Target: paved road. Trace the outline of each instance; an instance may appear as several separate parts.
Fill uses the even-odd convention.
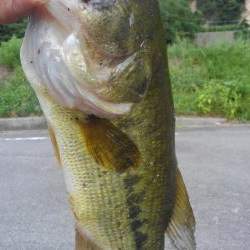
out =
[[[177,141],[177,153],[179,162],[190,196],[195,212],[197,223],[197,230],[196,234],[198,250],[233,250],[237,249],[250,250],[250,162],[249,158],[250,144],[250,126],[235,125],[231,126],[219,126],[178,129],[176,137]],[[47,133],[43,131],[22,132],[0,133],[0,250],[72,250],[74,245],[73,219],[68,206],[62,173],[58,168]]]

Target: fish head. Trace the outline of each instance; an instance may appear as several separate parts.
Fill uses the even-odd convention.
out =
[[[142,40],[138,35],[136,21],[136,15],[135,11],[133,7],[132,1],[112,0],[91,0],[86,2],[83,6],[83,10],[79,14],[82,25],[82,30],[84,38],[88,41],[90,47],[94,48],[96,53],[100,53],[107,57],[112,57],[116,58],[123,57],[132,53],[139,47]]]
[[[150,0],[73,0],[69,1],[63,0],[53,0],[40,9],[35,10],[27,29],[21,54],[24,70],[37,93],[37,82],[46,89],[53,100],[68,108],[75,109],[99,116],[115,116],[129,112],[134,104],[142,100],[146,93],[151,77],[151,46],[153,38],[154,22],[148,20],[153,17],[150,8],[150,4],[156,1]]]

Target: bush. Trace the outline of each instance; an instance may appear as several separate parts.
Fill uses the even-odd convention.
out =
[[[240,25],[240,29],[239,30],[235,32],[235,38],[237,39],[248,40],[249,42],[250,38],[250,27],[246,20],[243,20]]]
[[[22,40],[17,38],[14,36],[7,42],[2,42],[0,48],[0,64],[13,68],[19,65],[20,65],[20,49],[22,41]]]
[[[221,21],[235,20],[239,19],[242,11],[242,8],[245,2],[245,0],[209,0],[211,1],[205,0],[197,0],[197,6],[200,11],[201,11],[203,16],[206,20]]]
[[[202,88],[197,91],[197,95],[196,99],[197,103],[197,109],[198,113],[202,114],[206,114],[220,116],[224,116],[230,119],[234,119],[240,109],[240,93],[237,92],[235,82],[221,82],[213,80],[206,83]]]
[[[237,40],[233,43],[221,43],[209,47],[201,48],[184,41],[175,44],[169,48],[170,66],[170,70],[176,109],[178,114],[193,115],[217,115],[226,117],[230,119],[250,120],[250,76],[249,71],[250,49],[250,44],[241,40]]]
[[[16,23],[7,25],[0,25],[0,42],[5,41],[6,41],[10,40],[12,36],[15,36],[19,38],[22,38],[24,35],[27,23],[27,19],[24,19]]]
[[[18,66],[13,73],[6,82],[0,84],[0,117],[29,116],[33,114],[39,115],[42,113],[37,99],[32,89],[27,81],[25,76],[20,66]]]

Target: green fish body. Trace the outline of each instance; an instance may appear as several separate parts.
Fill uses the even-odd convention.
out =
[[[70,1],[55,0],[34,11],[27,29],[21,53],[23,68],[39,100],[47,121],[58,162],[62,166],[66,182],[69,201],[76,221],[76,249],[131,250],[163,250],[166,232],[177,249],[195,249],[194,231],[195,221],[183,180],[177,166],[175,151],[175,124],[173,103],[166,57],[165,42],[157,0],[94,0],[86,1],[74,0]]]

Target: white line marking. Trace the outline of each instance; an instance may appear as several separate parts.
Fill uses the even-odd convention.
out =
[[[0,138],[0,141],[32,141],[41,140],[45,140],[49,138],[47,137],[25,137],[21,138],[22,137],[18,138]]]

